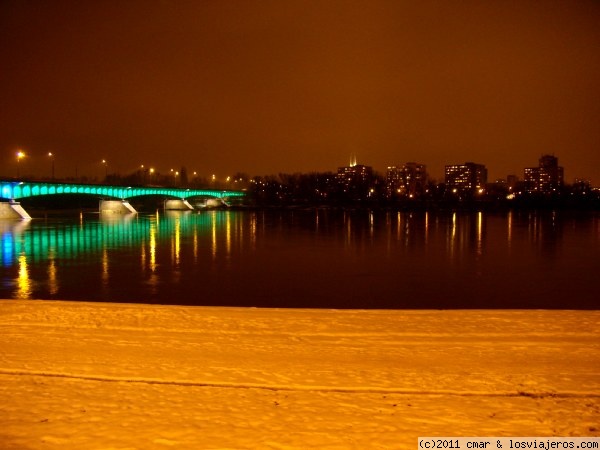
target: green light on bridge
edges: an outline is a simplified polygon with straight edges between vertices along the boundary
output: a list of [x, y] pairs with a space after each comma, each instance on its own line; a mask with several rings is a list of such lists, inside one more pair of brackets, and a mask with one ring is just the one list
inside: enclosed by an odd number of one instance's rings
[[230, 191], [203, 189], [190, 189], [159, 187], [134, 187], [99, 185], [76, 184], [66, 183], [45, 183], [0, 181], [0, 199], [15, 200], [39, 196], [69, 194], [81, 194], [105, 198], [124, 199], [154, 195], [171, 198], [186, 199], [202, 196], [222, 199], [236, 197], [241, 197], [246, 194], [241, 191]]

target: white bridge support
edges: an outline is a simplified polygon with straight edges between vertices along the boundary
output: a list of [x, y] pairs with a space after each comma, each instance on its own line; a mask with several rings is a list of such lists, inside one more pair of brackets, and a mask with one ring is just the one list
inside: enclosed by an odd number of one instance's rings
[[217, 198], [209, 198], [207, 199], [206, 199], [201, 202], [195, 203], [196, 208], [202, 208], [200, 209], [209, 208], [207, 209], [214, 208], [220, 208], [224, 206], [229, 206], [223, 199]]
[[192, 205], [185, 199], [167, 199], [164, 203], [164, 209], [167, 210], [180, 210], [187, 211], [192, 210], [194, 209]]
[[31, 220], [31, 216], [26, 212], [18, 202], [10, 201], [12, 202], [0, 202], [0, 219], [12, 219]]
[[138, 212], [125, 200], [100, 200], [100, 204], [99, 209], [101, 213], [114, 214], [134, 214]]
[[209, 198], [211, 199], [207, 199], [206, 204], [207, 207], [220, 207], [227, 206], [227, 205], [223, 199], [219, 198]]

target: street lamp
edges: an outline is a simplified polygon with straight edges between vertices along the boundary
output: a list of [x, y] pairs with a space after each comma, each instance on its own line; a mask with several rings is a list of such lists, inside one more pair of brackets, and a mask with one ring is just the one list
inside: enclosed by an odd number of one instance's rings
[[54, 180], [55, 176], [55, 175], [54, 156], [52, 152], [50, 152], [49, 151], [48, 156], [51, 160], [51, 180]]
[[20, 161], [26, 156], [24, 152], [21, 150], [19, 150], [16, 155], [17, 157], [17, 178], [21, 177], [20, 176]]
[[105, 181], [104, 179], [105, 183], [107, 179], [107, 171], [108, 165], [106, 160], [104, 159], [103, 158], [102, 163], [105, 167]]

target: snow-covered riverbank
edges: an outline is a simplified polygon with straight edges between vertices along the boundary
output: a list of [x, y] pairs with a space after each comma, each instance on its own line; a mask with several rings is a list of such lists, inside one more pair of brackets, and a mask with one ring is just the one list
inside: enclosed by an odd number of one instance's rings
[[418, 435], [473, 436], [600, 435], [600, 311], [339, 311], [189, 307], [4, 300], [0, 302], [0, 447], [4, 449], [159, 448], [415, 448]]

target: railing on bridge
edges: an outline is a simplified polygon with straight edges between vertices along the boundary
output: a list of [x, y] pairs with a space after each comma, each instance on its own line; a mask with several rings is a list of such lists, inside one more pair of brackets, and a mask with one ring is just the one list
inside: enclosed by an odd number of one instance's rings
[[187, 199], [202, 196], [217, 198], [221, 199], [235, 197], [241, 197], [245, 195], [242, 191], [181, 188], [159, 187], [131, 186], [89, 185], [89, 184], [55, 183], [0, 181], [0, 197], [9, 200], [15, 200], [38, 196], [64, 194], [85, 194], [104, 198], [123, 199], [152, 195], [163, 196], [169, 198]]

